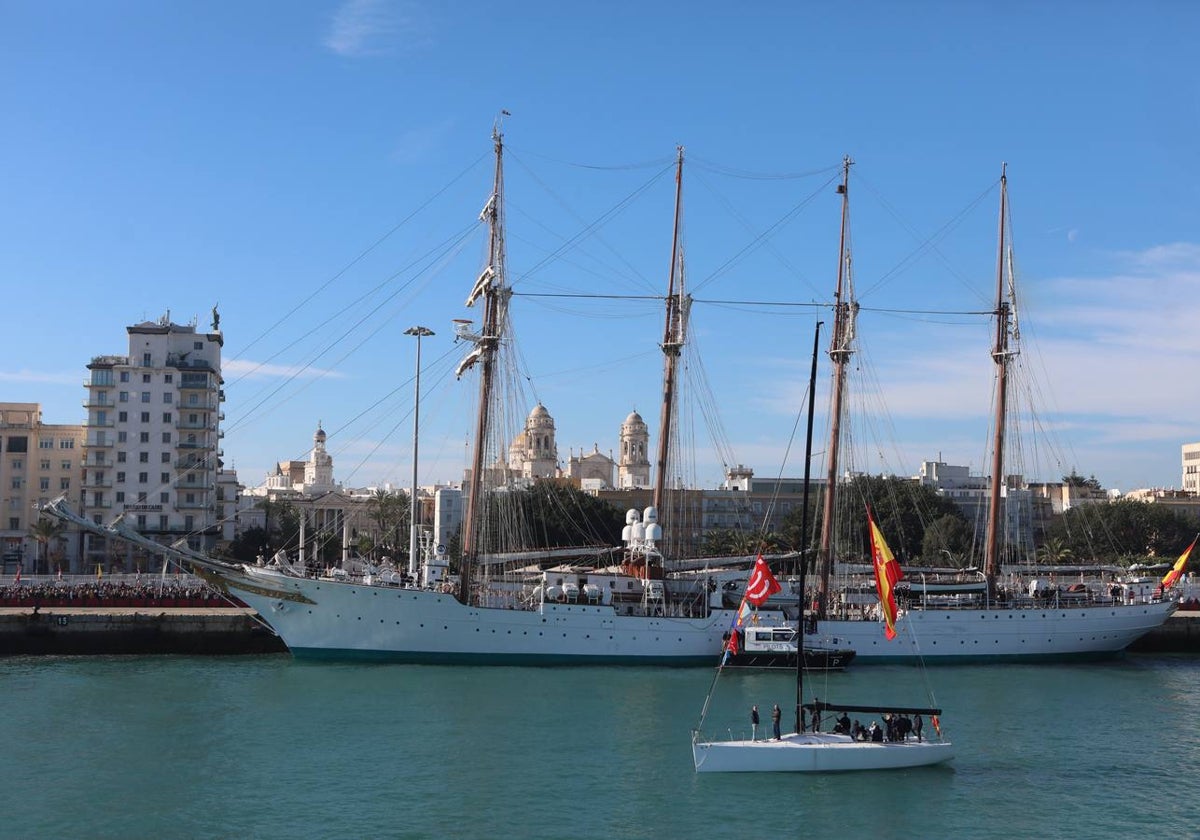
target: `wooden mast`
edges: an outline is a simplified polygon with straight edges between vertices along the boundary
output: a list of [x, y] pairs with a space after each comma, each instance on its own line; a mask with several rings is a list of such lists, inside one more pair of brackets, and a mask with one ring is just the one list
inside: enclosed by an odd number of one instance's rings
[[832, 567], [832, 541], [836, 490], [838, 477], [841, 424], [847, 364], [853, 352], [854, 321], [858, 306], [849, 290], [848, 261], [846, 246], [848, 222], [848, 175], [853, 162], [847, 155], [843, 161], [843, 178], [838, 190], [842, 197], [837, 283], [834, 302], [834, 319], [829, 356], [833, 364], [832, 398], [830, 412], [830, 438], [827, 454], [827, 471], [818, 557], [818, 571], [817, 614], [820, 619], [827, 616], [829, 582]]
[[998, 227], [996, 318], [996, 331], [992, 357], [996, 367], [996, 396], [994, 421], [995, 435], [992, 457], [988, 523], [985, 547], [984, 569], [987, 582], [989, 599], [994, 595], [995, 581], [999, 571], [999, 547], [1001, 523], [1001, 491], [1003, 484], [1008, 364], [1011, 356], [1008, 343], [1010, 331], [1011, 307], [1005, 296], [1005, 271], [1007, 199], [1006, 164], [1003, 166], [1000, 182], [1000, 209]]
[[660, 429], [653, 503], [658, 510], [661, 523], [664, 492], [669, 480], [669, 456], [671, 431], [674, 418], [676, 375], [678, 361], [684, 342], [684, 314], [683, 310], [684, 288], [683, 275], [680, 269], [680, 240], [682, 188], [682, 170], [684, 159], [684, 148], [678, 145], [677, 152], [675, 207], [664, 333], [661, 346], [664, 356], [663, 399], [660, 415]]
[[480, 390], [472, 465], [465, 512], [459, 597], [464, 604], [470, 602], [472, 568], [479, 551], [482, 488], [486, 448], [491, 421], [490, 405], [492, 400], [496, 353], [505, 319], [504, 313], [511, 293], [506, 284], [506, 261], [504, 239], [503, 171], [502, 165], [503, 141], [498, 122], [493, 131], [495, 154], [495, 168], [493, 192], [480, 217], [489, 225], [489, 252], [488, 263], [476, 284], [476, 289], [484, 298], [484, 312], [481, 332], [475, 340], [480, 368]]

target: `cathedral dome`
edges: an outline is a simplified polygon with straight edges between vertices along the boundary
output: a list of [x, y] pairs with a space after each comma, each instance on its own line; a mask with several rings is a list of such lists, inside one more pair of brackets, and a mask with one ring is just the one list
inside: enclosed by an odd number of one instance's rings
[[646, 424], [640, 414], [635, 410], [629, 414], [622, 424], [625, 427], [638, 427], [645, 428]]

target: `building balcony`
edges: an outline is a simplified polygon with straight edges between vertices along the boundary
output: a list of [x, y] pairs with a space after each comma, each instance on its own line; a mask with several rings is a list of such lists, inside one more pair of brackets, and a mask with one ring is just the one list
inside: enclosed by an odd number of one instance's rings
[[215, 426], [206, 420], [196, 421], [190, 421], [181, 419], [176, 421], [175, 428], [181, 430], [193, 430], [210, 431], [215, 430]]
[[175, 444], [175, 449], [189, 451], [210, 451], [215, 449], [215, 445], [207, 442], [179, 442]]
[[110, 419], [103, 421], [99, 421], [93, 418], [89, 418], [86, 424], [87, 427], [92, 428], [113, 428], [115, 425], [115, 421]]
[[86, 468], [106, 468], [114, 466], [114, 462], [108, 459], [104, 452], [94, 452], [82, 460], [81, 465]]
[[112, 501], [105, 500], [98, 503], [96, 502], [85, 503], [83, 507], [85, 517], [89, 511], [103, 510], [108, 510], [112, 508]]
[[84, 489], [99, 488], [113, 488], [113, 483], [112, 479], [105, 478], [103, 479], [90, 479], [85, 477], [81, 483], [81, 485]]
[[101, 440], [97, 440], [93, 441], [89, 441], [85, 442], [84, 447], [85, 449], [106, 448], [111, 448], [115, 445], [115, 441]]
[[174, 463], [174, 467], [179, 470], [194, 471], [202, 471], [210, 469], [210, 466], [206, 459], [188, 456], [177, 459]]
[[198, 500], [194, 502], [178, 501], [175, 506], [179, 510], [198, 510], [213, 511], [214, 507], [210, 502]]
[[[186, 482], [183, 476], [178, 476], [173, 480], [172, 484], [178, 491], [183, 492], [187, 491], [206, 492], [212, 489], [214, 483], [209, 480], [207, 476], [198, 476], [194, 482]], [[195, 473], [189, 475], [195, 476]]]
[[127, 356], [105, 355], [93, 357], [87, 367], [90, 369], [111, 367], [119, 365], [129, 365], [129, 359]]
[[105, 410], [116, 409], [118, 405], [105, 399], [103, 400], [97, 400], [90, 397], [83, 401], [82, 405], [85, 409], [94, 410], [92, 409]]

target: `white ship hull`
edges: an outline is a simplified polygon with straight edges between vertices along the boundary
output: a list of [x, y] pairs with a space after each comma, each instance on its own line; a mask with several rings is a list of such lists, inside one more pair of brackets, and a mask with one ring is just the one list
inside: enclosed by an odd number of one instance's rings
[[819, 622], [818, 633], [856, 651], [856, 663], [907, 662], [918, 656], [928, 662], [1047, 661], [1108, 658], [1119, 654], [1139, 637], [1162, 626], [1177, 605], [1170, 601], [1150, 601], [1143, 603], [1076, 606], [1052, 608], [981, 609], [949, 609], [907, 610], [896, 622], [897, 638], [886, 640], [881, 622], [873, 620], [831, 620]]
[[[244, 573], [218, 572], [229, 588], [273, 627], [297, 658], [352, 658], [414, 663], [507, 664], [639, 664], [712, 665], [720, 654], [735, 611], [715, 608], [705, 617], [622, 615], [610, 605], [550, 602], [535, 610], [465, 606], [452, 595], [430, 591], [295, 577], [268, 570], [253, 569]], [[1141, 635], [1162, 625], [1176, 606], [1170, 602], [1155, 601], [1146, 603], [1050, 609], [981, 610], [977, 609], [911, 610], [899, 617], [896, 640], [887, 641], [879, 621], [820, 621], [819, 634], [857, 652], [856, 663], [905, 662], [920, 657], [929, 662], [954, 663], [989, 661], [1094, 659], [1116, 656]]]
[[297, 658], [354, 659], [437, 664], [627, 664], [714, 665], [736, 612], [719, 608], [704, 617], [621, 615], [612, 606], [575, 603], [548, 603], [536, 610], [465, 606], [449, 593], [299, 578], [257, 569], [245, 576], [219, 572], [231, 591], [254, 609], [273, 627]]

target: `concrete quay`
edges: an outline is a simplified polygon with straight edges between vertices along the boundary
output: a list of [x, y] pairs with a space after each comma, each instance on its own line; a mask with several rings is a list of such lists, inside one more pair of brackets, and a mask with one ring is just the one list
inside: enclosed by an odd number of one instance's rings
[[168, 654], [219, 655], [275, 653], [287, 651], [282, 641], [258, 622], [252, 609], [241, 607], [102, 607], [22, 606], [0, 608], [0, 656], [27, 655], [101, 655]]
[[1127, 650], [1132, 653], [1200, 653], [1200, 611], [1177, 611], [1159, 628], [1136, 640]]

